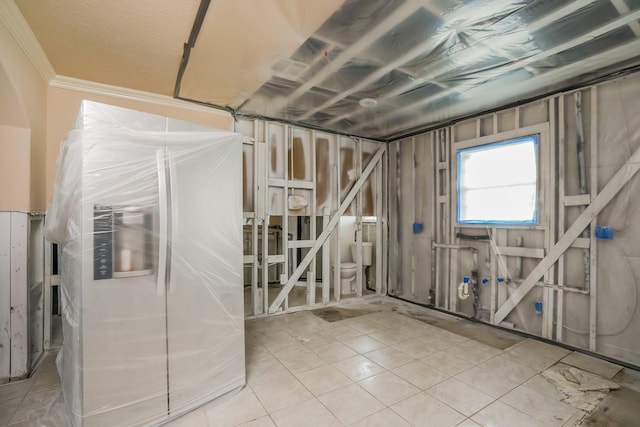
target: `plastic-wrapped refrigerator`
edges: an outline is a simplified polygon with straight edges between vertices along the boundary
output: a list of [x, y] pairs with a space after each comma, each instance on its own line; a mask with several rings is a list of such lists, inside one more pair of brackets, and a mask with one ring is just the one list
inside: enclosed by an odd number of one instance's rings
[[242, 218], [241, 155], [241, 136], [181, 121], [83, 100], [74, 128], [63, 143], [58, 163], [52, 203], [48, 211], [46, 230], [49, 240], [62, 243], [63, 347], [58, 359], [68, 423], [75, 426], [124, 426], [158, 424], [244, 386], [245, 381], [241, 222]]

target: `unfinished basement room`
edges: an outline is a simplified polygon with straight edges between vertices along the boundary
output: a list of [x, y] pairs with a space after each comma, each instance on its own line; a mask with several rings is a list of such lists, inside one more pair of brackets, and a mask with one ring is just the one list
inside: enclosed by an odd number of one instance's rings
[[0, 0], [0, 427], [334, 427], [502, 427], [549, 426], [624, 427], [640, 423], [640, 0]]

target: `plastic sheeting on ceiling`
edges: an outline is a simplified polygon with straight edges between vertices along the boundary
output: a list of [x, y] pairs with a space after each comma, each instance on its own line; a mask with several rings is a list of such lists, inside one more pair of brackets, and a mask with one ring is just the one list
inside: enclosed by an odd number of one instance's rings
[[[246, 55], [257, 41], [274, 33], [296, 34], [300, 39], [296, 49], [285, 57], [277, 48], [258, 68], [226, 70], [226, 77], [244, 78], [251, 72], [258, 83], [253, 91], [237, 90], [225, 105], [244, 115], [256, 115], [294, 122], [359, 136], [388, 140], [463, 117], [584, 83], [640, 64], [640, 0], [493, 0], [347, 0], [316, 29], [304, 35], [299, 22], [305, 7], [294, 2], [271, 1], [270, 15], [277, 16], [277, 26], [269, 25], [273, 18], [253, 16], [254, 8], [243, 8], [244, 22], [260, 22], [260, 26], [237, 26], [238, 38], [227, 34], [214, 39], [216, 44], [229, 45]], [[190, 73], [191, 61], [187, 66], [181, 97], [216, 104], [215, 86], [240, 87], [233, 81], [194, 81], [192, 77], [204, 73]], [[203, 34], [216, 18], [214, 1], [203, 26]], [[191, 57], [208, 54], [197, 44]], [[225, 67], [224, 57], [213, 61], [215, 67]]]

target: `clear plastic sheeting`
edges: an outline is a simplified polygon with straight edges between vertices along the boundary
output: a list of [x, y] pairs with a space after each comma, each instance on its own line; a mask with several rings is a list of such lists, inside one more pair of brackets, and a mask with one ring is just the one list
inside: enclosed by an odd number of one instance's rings
[[[273, 56], [259, 70], [263, 83], [257, 90], [238, 92], [237, 101], [224, 104], [242, 114], [272, 117], [363, 137], [389, 140], [471, 115], [578, 85], [638, 65], [640, 61], [640, 2], [636, 0], [464, 0], [347, 0], [288, 57]], [[193, 81], [184, 84], [192, 88], [180, 96], [216, 104], [212, 89], [194, 87]], [[297, 9], [286, 2], [273, 1], [272, 8], [279, 11], [282, 17], [295, 17]], [[269, 28], [269, 22], [263, 22], [270, 33], [297, 30], [297, 22], [289, 18], [290, 28]], [[237, 48], [251, 48], [250, 37], [241, 36], [234, 40]], [[242, 77], [251, 71], [238, 69], [235, 74]], [[252, 11], [247, 9], [247, 22], [253, 22]], [[197, 45], [193, 54], [198, 55]]]
[[[638, 159], [640, 151], [640, 73], [616, 79], [471, 119], [389, 144], [389, 293], [414, 302], [429, 304], [444, 310], [563, 343], [640, 367], [640, 245], [640, 224], [637, 213], [640, 209], [640, 176]], [[462, 171], [465, 151], [490, 153], [495, 145], [538, 134], [536, 154], [539, 163], [536, 176], [537, 220], [530, 225], [499, 223], [488, 218], [474, 222], [465, 222], [455, 217], [460, 203], [471, 203], [474, 209], [484, 209], [489, 204], [497, 204], [503, 213], [511, 209], [515, 199], [506, 191], [497, 202], [487, 195], [480, 201], [463, 200], [459, 193], [463, 185]], [[499, 164], [501, 159], [492, 156], [482, 160], [485, 178], [499, 176], [503, 184], [519, 174]], [[474, 185], [483, 179], [477, 176]]]
[[245, 385], [241, 220], [242, 216], [241, 137], [237, 134], [131, 110], [83, 101], [75, 126], [63, 143], [55, 180], [53, 201], [47, 215], [46, 234], [51, 241], [62, 243], [62, 310], [64, 342], [58, 361], [67, 424], [75, 426], [126, 426], [160, 424]]

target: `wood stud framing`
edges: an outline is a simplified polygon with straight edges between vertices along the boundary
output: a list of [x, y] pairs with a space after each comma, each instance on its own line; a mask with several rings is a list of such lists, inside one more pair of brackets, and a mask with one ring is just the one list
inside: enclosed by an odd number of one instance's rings
[[[595, 235], [598, 214], [640, 168], [635, 162], [640, 155], [637, 151], [599, 193], [598, 182], [598, 86], [582, 90], [586, 100], [584, 114], [589, 114], [590, 128], [585, 137], [588, 152], [589, 190], [584, 194], [567, 194], [567, 112], [572, 106], [566, 103], [574, 92], [554, 96], [541, 101], [546, 109], [546, 122], [531, 126], [531, 118], [521, 106], [513, 108], [513, 112], [495, 113], [476, 119], [472, 130], [473, 140], [457, 140], [457, 125], [431, 131], [423, 137], [430, 145], [433, 173], [432, 232], [435, 240], [431, 248], [433, 259], [431, 304], [455, 312], [459, 310], [456, 291], [458, 278], [460, 248], [456, 233], [456, 150], [494, 140], [532, 133], [543, 133], [539, 147], [540, 165], [540, 224], [523, 229], [542, 232], [542, 245], [508, 245], [514, 234], [507, 228], [495, 226], [484, 229], [492, 238], [486, 263], [490, 277], [488, 310], [490, 323], [500, 324], [534, 287], [541, 285], [542, 319], [539, 333], [542, 337], [564, 342], [565, 292], [576, 292], [588, 295], [589, 305], [588, 347], [597, 352], [597, 243]], [[397, 234], [399, 208], [409, 208], [413, 222], [418, 221], [418, 211], [422, 205], [414, 193], [412, 200], [402, 200], [398, 189], [403, 183], [417, 189], [417, 168], [425, 166], [417, 161], [419, 139], [415, 137], [389, 145], [386, 156], [381, 149], [375, 156], [376, 165], [363, 170], [363, 141], [354, 139], [356, 155], [355, 169], [358, 185], [341, 201], [340, 144], [347, 138], [330, 135], [337, 151], [333, 155], [337, 163], [328, 168], [333, 187], [332, 206], [317, 214], [322, 224], [322, 232], [316, 229], [316, 180], [304, 181], [287, 176], [286, 165], [284, 179], [268, 179], [268, 173], [257, 166], [260, 156], [269, 163], [269, 124], [255, 125], [256, 136], [261, 128], [265, 147], [261, 155], [256, 148], [254, 188], [266, 191], [258, 182], [263, 178], [267, 184], [284, 190], [282, 255], [269, 254], [269, 262], [281, 262], [284, 268], [280, 293], [269, 307], [267, 262], [263, 262], [262, 281], [264, 292], [259, 300], [258, 259], [257, 251], [244, 260], [254, 268], [251, 282], [254, 314], [288, 310], [287, 295], [301, 274], [307, 273], [307, 306], [327, 305], [341, 300], [339, 268], [331, 269], [331, 265], [340, 266], [339, 218], [353, 202], [356, 219], [355, 243], [361, 248], [363, 240], [363, 175], [375, 184], [375, 241], [375, 289], [377, 294], [386, 293], [388, 278], [397, 293], [416, 297], [418, 293], [416, 242], [412, 240], [413, 254], [402, 254], [398, 242], [388, 241], [389, 227]], [[307, 240], [288, 240], [287, 197], [291, 188], [310, 190], [312, 200], [309, 213], [311, 234]], [[588, 250], [588, 282], [584, 289], [567, 288], [565, 251], [570, 247]], [[506, 260], [513, 257], [538, 259], [538, 263], [523, 280], [510, 289], [496, 282], [496, 278], [506, 275]], [[254, 249], [261, 234], [264, 255], [268, 254], [268, 205], [263, 200], [264, 218], [253, 216]], [[362, 256], [360, 252], [354, 261], [357, 265], [356, 296], [361, 298], [368, 283], [362, 268]], [[414, 163], [411, 173], [400, 176], [402, 143], [412, 152]], [[303, 260], [294, 260], [295, 272], [288, 268], [290, 250], [309, 249]], [[584, 206], [583, 213], [567, 228], [567, 209]], [[313, 177], [316, 175], [316, 131], [306, 131], [311, 136]], [[284, 129], [287, 147], [291, 148], [296, 129], [279, 124]], [[315, 278], [320, 272], [322, 277], [321, 301], [316, 299]], [[401, 260], [404, 255], [410, 256], [409, 271], [403, 271]], [[505, 123], [500, 114], [507, 114], [514, 121]], [[323, 254], [321, 266], [316, 263], [317, 253]], [[387, 218], [389, 201], [395, 212]], [[583, 224], [590, 232], [581, 237]], [[256, 210], [261, 206], [256, 195]]]
[[595, 220], [597, 216], [628, 182], [640, 169], [640, 149], [638, 149], [617, 172], [593, 200], [591, 204], [584, 210], [550, 250], [543, 260], [534, 268], [502, 307], [496, 313], [496, 322], [501, 322], [532, 288], [543, 274], [555, 263], [577, 237]]
[[[559, 122], [558, 159], [559, 166], [558, 183], [558, 197], [559, 201], [558, 210], [558, 218], [557, 222], [558, 226], [558, 235], [564, 234], [566, 217], [565, 210], [565, 196], [566, 146], [565, 115], [565, 98], [562, 94], [558, 99], [559, 109]], [[563, 339], [564, 305], [564, 282], [565, 264], [564, 255], [560, 255], [557, 264], [557, 286], [558, 284], [556, 307], [556, 325], [555, 338], [562, 343]]]
[[[589, 276], [589, 307], [590, 312], [589, 321], [589, 351], [597, 351], [596, 345], [597, 297], [597, 246], [596, 235], [597, 215], [591, 220], [589, 239], [590, 239], [589, 262], [590, 275]], [[599, 147], [598, 142], [598, 118], [597, 114], [598, 98], [598, 87], [594, 85], [591, 89], [591, 129], [589, 142], [590, 150], [590, 167], [589, 171], [590, 179], [590, 199], [595, 200], [598, 196], [598, 151]]]
[[[542, 259], [553, 241], [554, 225], [550, 223], [548, 214], [543, 216], [542, 212], [554, 206], [554, 193], [551, 189], [550, 177], [555, 174], [555, 148], [555, 137], [550, 130], [550, 124], [554, 122], [555, 109], [551, 99], [544, 102], [548, 110], [547, 123], [522, 127], [520, 106], [513, 109], [513, 126], [507, 130], [501, 129], [498, 113], [474, 119], [474, 137], [467, 140], [458, 140], [455, 131], [457, 130], [455, 125], [446, 129], [454, 134], [449, 150], [448, 161], [439, 163], [438, 170], [444, 169], [450, 164], [451, 170], [448, 179], [449, 186], [444, 194], [439, 193], [437, 201], [441, 203], [446, 200], [449, 204], [449, 218], [456, 218], [457, 193], [456, 187], [457, 167], [455, 163], [456, 150], [529, 134], [540, 134], [542, 141], [539, 146], [540, 168], [540, 184], [539, 191], [541, 211], [541, 221], [539, 225], [525, 228], [544, 232], [544, 244], [542, 248], [508, 246], [508, 228], [492, 226], [484, 228], [492, 240], [488, 246], [490, 253], [488, 269], [490, 283], [489, 312], [489, 322], [494, 323], [501, 323], [494, 318], [498, 308], [507, 301], [508, 296], [505, 282], [498, 284], [496, 280], [499, 277], [507, 278], [510, 274], [506, 270], [506, 257], [531, 258]], [[436, 232], [436, 292], [440, 294], [443, 281], [442, 276], [448, 274], [446, 303], [444, 308], [454, 312], [458, 310], [456, 289], [458, 278], [458, 256], [460, 247], [457, 243], [456, 232], [458, 228], [453, 220], [448, 227], [450, 245], [442, 244], [444, 238]], [[443, 266], [440, 260], [440, 248], [448, 251], [448, 265], [443, 273], [439, 271]], [[546, 308], [554, 296], [544, 289], [542, 298]], [[552, 321], [552, 317], [544, 316], [543, 329], [548, 328]], [[442, 191], [439, 185], [439, 174], [436, 173], [435, 185], [438, 192]], [[442, 222], [436, 212], [436, 220], [438, 224]]]
[[[299, 278], [302, 273], [308, 266], [315, 255], [329, 237], [338, 223], [340, 218], [347, 209], [355, 197], [359, 192], [386, 151], [386, 146], [381, 146], [363, 172], [361, 177], [357, 181], [342, 202], [337, 212], [331, 218], [327, 227], [318, 237], [315, 244], [309, 251], [289, 278], [287, 282], [269, 308], [270, 313], [275, 313], [286, 298], [291, 289]], [[336, 300], [337, 298], [337, 290], [336, 292]]]
[[[551, 98], [548, 100], [549, 140], [548, 148], [549, 169], [548, 174], [550, 182], [547, 188], [546, 199], [545, 203], [547, 208], [543, 210], [547, 216], [547, 221], [548, 227], [545, 233], [545, 250], [548, 250], [555, 243], [556, 235], [556, 224], [553, 218], [556, 214], [556, 196], [553, 183], [553, 177], [557, 176], [556, 169], [556, 151], [557, 146], [556, 131], [557, 124], [556, 113], [557, 98]], [[543, 289], [543, 299], [542, 328], [541, 334], [544, 338], [553, 339], [553, 325], [555, 306], [554, 289], [545, 286]], [[555, 264], [545, 273], [544, 282], [548, 283], [554, 279], [555, 275]]]
[[[340, 210], [340, 175], [337, 168], [340, 163], [340, 143], [346, 138], [273, 122], [254, 120], [253, 125], [253, 137], [245, 136], [243, 143], [253, 148], [253, 164], [254, 212], [244, 212], [245, 223], [251, 221], [252, 253], [243, 256], [246, 271], [251, 270], [251, 300], [252, 314], [258, 316], [268, 314], [269, 302], [269, 265], [282, 264], [282, 274], [279, 278], [282, 285], [293, 283], [291, 272], [294, 268], [297, 276], [306, 273], [306, 307], [312, 307], [321, 302], [323, 306], [332, 303], [331, 293], [332, 281], [335, 285], [333, 301], [340, 301], [340, 268], [331, 269], [331, 264], [340, 266], [340, 250], [337, 221], [334, 217]], [[382, 188], [386, 173], [382, 159], [387, 149], [375, 155], [375, 163], [363, 170], [364, 141], [355, 140], [355, 158], [356, 180], [366, 172], [376, 189], [374, 201], [376, 216], [375, 230], [376, 240], [375, 286], [377, 295], [386, 292], [386, 281], [382, 279], [386, 273], [386, 251], [381, 248], [386, 237], [384, 212], [386, 208], [385, 193]], [[329, 206], [317, 215], [316, 194], [316, 141], [319, 134], [330, 140], [331, 149], [334, 154], [328, 169], [333, 186]], [[288, 195], [295, 189], [308, 190], [310, 194], [309, 209], [309, 238], [305, 240], [289, 239], [289, 218], [296, 218], [288, 215]], [[309, 137], [311, 178], [302, 180], [288, 174], [288, 155], [297, 155], [290, 150], [294, 149], [293, 139], [300, 136], [306, 141]], [[271, 217], [269, 196], [270, 187], [282, 192], [282, 236], [277, 242], [278, 253], [268, 253], [275, 248], [268, 231]], [[278, 153], [278, 160], [284, 162], [283, 178], [269, 176], [269, 166], [272, 162], [271, 135], [274, 131], [283, 135], [284, 153]], [[363, 240], [361, 226], [363, 211], [363, 198], [360, 191], [366, 180], [362, 180], [356, 192], [353, 187], [348, 196], [352, 197], [358, 226], [357, 242], [360, 246]], [[362, 296], [366, 281], [360, 267], [356, 281], [356, 297]], [[288, 295], [278, 286], [282, 300], [281, 307], [284, 311], [296, 311], [302, 307], [289, 307]], [[323, 230], [333, 228], [333, 232], [328, 233], [323, 244], [318, 241], [322, 234], [318, 235], [317, 222], [321, 218]], [[317, 267], [322, 273], [321, 301], [316, 300], [316, 287]], [[308, 261], [296, 259], [297, 249], [308, 249], [307, 254], [314, 253]], [[317, 252], [322, 254], [322, 266], [316, 266]], [[362, 267], [361, 254], [355, 262]], [[299, 269], [299, 261], [306, 263], [306, 267]]]

